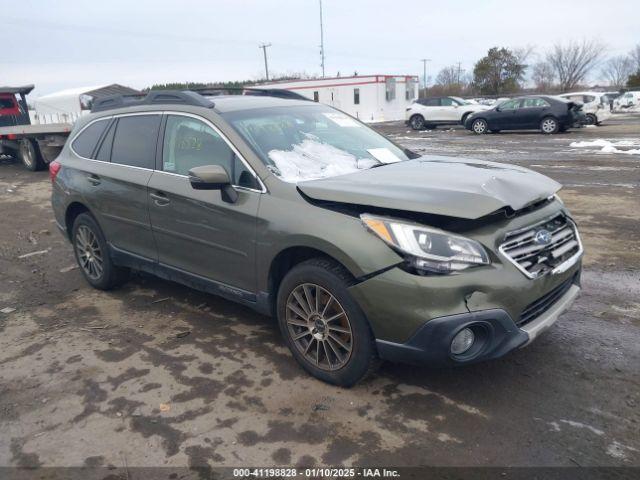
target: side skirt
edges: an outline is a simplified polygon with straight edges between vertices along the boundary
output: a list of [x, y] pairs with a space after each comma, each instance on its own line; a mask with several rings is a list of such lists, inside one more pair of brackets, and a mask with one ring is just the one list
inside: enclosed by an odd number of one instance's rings
[[167, 265], [153, 260], [118, 248], [109, 244], [111, 258], [115, 264], [146, 272], [167, 280], [179, 283], [194, 289], [222, 297], [229, 300], [245, 305], [262, 314], [270, 315], [270, 309], [264, 295], [260, 295], [220, 282]]

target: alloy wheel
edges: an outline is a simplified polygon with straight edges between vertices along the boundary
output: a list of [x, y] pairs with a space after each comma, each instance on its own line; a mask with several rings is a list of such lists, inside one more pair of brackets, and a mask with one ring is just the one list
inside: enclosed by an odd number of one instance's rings
[[418, 115], [415, 115], [411, 120], [412, 128], [416, 130], [420, 130], [425, 127], [423, 126], [425, 125], [424, 121], [422, 117]]
[[542, 125], [542, 129], [544, 133], [552, 133], [556, 130], [557, 126], [557, 123], [554, 119], [548, 118], [543, 121]]
[[287, 330], [296, 348], [309, 363], [323, 370], [331, 371], [340, 369], [348, 363], [353, 349], [353, 336], [350, 321], [344, 309], [336, 298], [327, 289], [312, 283], [305, 283], [298, 286], [290, 293], [286, 303], [286, 318]]
[[478, 134], [484, 134], [487, 128], [486, 122], [482, 120], [475, 120], [472, 126], [474, 132]]
[[76, 235], [76, 249], [80, 265], [87, 276], [94, 280], [98, 280], [102, 276], [104, 269], [104, 262], [101, 249], [95, 234], [90, 228], [85, 225], [81, 225], [78, 229]]

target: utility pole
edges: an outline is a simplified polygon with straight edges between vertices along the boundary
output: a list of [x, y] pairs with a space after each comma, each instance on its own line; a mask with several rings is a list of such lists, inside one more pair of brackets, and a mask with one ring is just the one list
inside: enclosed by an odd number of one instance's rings
[[427, 85], [427, 77], [426, 73], [427, 71], [426, 64], [432, 60], [430, 59], [422, 59], [423, 65], [423, 96], [426, 97]]
[[270, 42], [269, 44], [263, 43], [264, 44], [260, 44], [259, 48], [263, 49], [263, 50], [265, 69], [266, 80], [268, 81], [269, 79], [267, 56], [266, 48], [271, 46]]
[[457, 83], [459, 86], [460, 82], [461, 66], [461, 62], [457, 62]]
[[325, 75], [325, 55], [324, 44], [323, 23], [322, 0], [319, 0], [320, 22], [320, 41], [321, 39], [320, 50], [321, 62], [322, 76], [324, 79]]

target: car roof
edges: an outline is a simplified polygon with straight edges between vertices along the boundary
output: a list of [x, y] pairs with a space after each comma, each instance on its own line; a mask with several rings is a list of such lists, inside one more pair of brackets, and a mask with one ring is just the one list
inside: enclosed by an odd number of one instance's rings
[[581, 92], [571, 92], [560, 94], [560, 96], [579, 95], [588, 95], [601, 96], [607, 93], [605, 92], [584, 91], [579, 91]]
[[302, 106], [308, 106], [317, 103], [306, 100], [286, 99], [275, 97], [252, 95], [217, 95], [206, 97], [214, 103], [214, 110], [221, 113], [244, 110], [279, 107]]

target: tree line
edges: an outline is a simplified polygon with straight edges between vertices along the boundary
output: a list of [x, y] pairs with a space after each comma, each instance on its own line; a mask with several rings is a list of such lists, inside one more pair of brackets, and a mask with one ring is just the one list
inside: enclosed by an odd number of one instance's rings
[[[459, 64], [445, 67], [437, 74], [434, 85], [427, 89], [427, 95], [489, 95], [496, 96], [524, 91], [528, 72], [533, 86], [530, 91], [549, 93], [559, 93], [581, 88], [596, 72], [612, 89], [620, 90], [640, 87], [640, 44], [636, 45], [628, 54], [606, 57], [607, 46], [596, 40], [583, 40], [556, 44], [540, 55], [536, 54], [534, 47], [516, 48], [496, 47], [490, 48], [486, 55], [476, 62], [472, 72], [467, 73], [461, 70]], [[533, 57], [537, 61], [530, 62]]]

